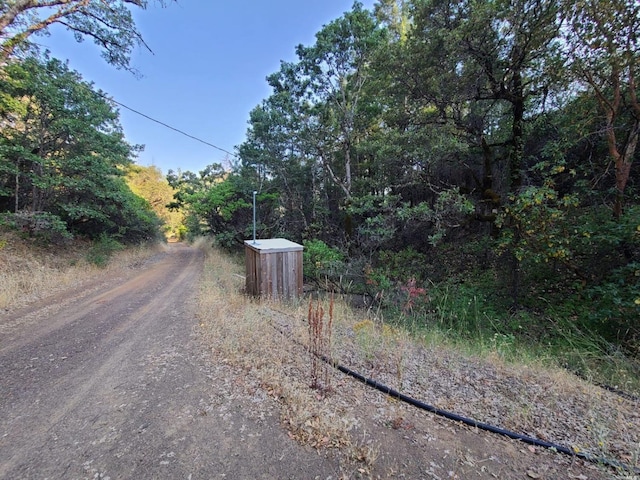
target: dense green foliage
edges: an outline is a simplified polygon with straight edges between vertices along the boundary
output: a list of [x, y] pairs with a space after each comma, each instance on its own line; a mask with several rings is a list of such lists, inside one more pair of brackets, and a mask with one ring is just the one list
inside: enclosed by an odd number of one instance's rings
[[485, 330], [494, 341], [529, 340], [551, 345], [568, 331], [578, 330], [637, 355], [640, 351], [640, 175], [636, 167], [640, 114], [636, 79], [640, 73], [638, 3], [631, 0], [621, 2], [534, 0], [476, 2], [469, 0], [380, 0], [372, 13], [358, 4], [317, 33], [315, 45], [297, 47], [298, 61], [284, 64], [268, 80], [273, 93], [251, 112], [247, 140], [238, 147], [239, 161], [231, 171], [202, 172], [199, 176], [186, 172], [172, 179], [180, 201], [192, 214], [191, 224], [226, 241], [249, 238], [252, 191], [258, 191], [259, 236], [283, 236], [306, 245], [305, 275], [311, 280], [331, 280], [334, 287], [365, 295], [387, 310], [418, 325], [433, 325], [467, 334]]
[[160, 221], [146, 200], [133, 193], [124, 180], [138, 149], [125, 141], [118, 119], [118, 113], [101, 92], [97, 92], [59, 60], [30, 58], [24, 61], [7, 64], [0, 72], [0, 212], [5, 220], [29, 234], [50, 240], [63, 239], [71, 235], [80, 235], [95, 239], [107, 235], [125, 242], [138, 242], [158, 238]]

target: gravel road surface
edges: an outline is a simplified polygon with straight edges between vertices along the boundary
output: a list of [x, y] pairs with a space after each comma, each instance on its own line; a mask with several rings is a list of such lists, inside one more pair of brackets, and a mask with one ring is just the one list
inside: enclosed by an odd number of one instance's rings
[[277, 413], [265, 415], [263, 397], [259, 414], [251, 408], [257, 400], [233, 393], [234, 374], [227, 366], [211, 364], [203, 345], [199, 344], [194, 304], [203, 261], [198, 250], [178, 244], [126, 275], [115, 278], [104, 278], [82, 288], [12, 313], [0, 314], [0, 479], [88, 478], [93, 479], [337, 478], [338, 463], [298, 445], [279, 427]]

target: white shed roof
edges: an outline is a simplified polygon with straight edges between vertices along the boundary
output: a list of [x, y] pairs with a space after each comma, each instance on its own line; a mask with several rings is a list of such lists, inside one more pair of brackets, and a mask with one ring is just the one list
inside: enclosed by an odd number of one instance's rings
[[255, 244], [253, 240], [247, 240], [244, 242], [246, 246], [262, 253], [272, 253], [288, 251], [295, 251], [302, 250], [303, 246], [283, 238], [274, 238], [270, 239], [256, 239]]

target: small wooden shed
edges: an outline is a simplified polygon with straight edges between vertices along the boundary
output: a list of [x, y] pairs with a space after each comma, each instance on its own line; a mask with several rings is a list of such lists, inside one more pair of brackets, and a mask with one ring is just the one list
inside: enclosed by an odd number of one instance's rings
[[303, 291], [303, 246], [282, 238], [268, 239], [250, 240], [245, 241], [246, 289], [247, 293], [251, 295], [270, 298], [275, 300], [286, 299], [294, 299], [300, 297]]

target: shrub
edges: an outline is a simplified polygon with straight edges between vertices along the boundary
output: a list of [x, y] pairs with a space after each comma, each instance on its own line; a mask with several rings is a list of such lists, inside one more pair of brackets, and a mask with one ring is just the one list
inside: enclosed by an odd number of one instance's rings
[[423, 280], [427, 264], [429, 263], [427, 255], [421, 253], [410, 247], [397, 252], [387, 251], [380, 252], [378, 261], [379, 269], [385, 273], [389, 278], [395, 281], [406, 282], [412, 279]]
[[28, 236], [42, 241], [45, 243], [61, 244], [68, 240], [72, 239], [73, 235], [67, 230], [67, 225], [59, 216], [46, 212], [32, 212], [23, 211], [12, 214], [8, 213], [4, 214], [0, 220], [0, 224], [4, 224], [14, 229], [22, 232]]
[[335, 277], [345, 270], [344, 259], [344, 254], [337, 249], [329, 246], [321, 240], [309, 240], [303, 242], [305, 252], [303, 256], [303, 269], [304, 277], [310, 280], [318, 281], [326, 277]]
[[87, 261], [99, 267], [105, 267], [108, 263], [109, 259], [114, 253], [123, 249], [123, 245], [113, 238], [103, 233], [94, 242], [87, 254]]

